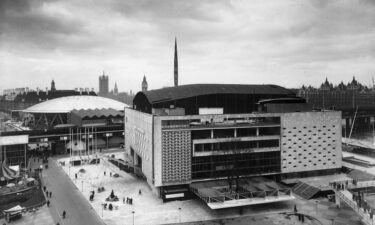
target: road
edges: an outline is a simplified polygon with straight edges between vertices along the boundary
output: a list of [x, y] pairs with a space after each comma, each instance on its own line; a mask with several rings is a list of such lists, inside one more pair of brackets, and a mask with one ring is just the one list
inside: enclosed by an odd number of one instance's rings
[[[102, 225], [104, 224], [98, 215], [94, 210], [89, 203], [76, 188], [72, 182], [64, 172], [56, 165], [56, 161], [50, 158], [49, 161], [49, 168], [42, 171], [42, 175], [44, 183], [42, 184], [46, 186], [48, 191], [52, 191], [52, 198], [50, 199], [51, 205], [51, 213], [55, 221], [60, 223], [62, 225]], [[64, 209], [67, 214], [66, 219], [61, 219], [61, 215]]]

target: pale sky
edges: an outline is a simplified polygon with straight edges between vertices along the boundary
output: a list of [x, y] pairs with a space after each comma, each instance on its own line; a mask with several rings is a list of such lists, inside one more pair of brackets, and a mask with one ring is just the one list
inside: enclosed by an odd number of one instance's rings
[[150, 90], [173, 85], [173, 64], [174, 38], [177, 37], [179, 60], [179, 84], [205, 83], [276, 84], [287, 87], [299, 87], [303, 84], [316, 86], [323, 82], [326, 76], [332, 82], [337, 84], [342, 80], [346, 83], [350, 81], [353, 75], [363, 84], [370, 85], [375, 74], [375, 1], [371, 0], [313, 0], [309, 1], [305, 0], [236, 0], [230, 1], [210, 0], [14, 0], [0, 0], [0, 93], [3, 89], [20, 87], [43, 88], [49, 87], [51, 80], [55, 80], [57, 89], [72, 89], [76, 87], [88, 87], [98, 89], [98, 76], [104, 71], [109, 75], [111, 90], [116, 80], [120, 91], [139, 91], [144, 73], [146, 75]]

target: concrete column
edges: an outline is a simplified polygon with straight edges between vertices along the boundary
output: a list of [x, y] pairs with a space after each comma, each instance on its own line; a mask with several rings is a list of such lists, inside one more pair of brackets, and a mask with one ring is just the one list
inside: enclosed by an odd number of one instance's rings
[[340, 208], [340, 203], [341, 205], [340, 199], [338, 194], [338, 190], [336, 193], [335, 191], [335, 203], [338, 208]]
[[212, 130], [211, 128], [211, 139], [214, 138], [213, 128]]
[[348, 137], [350, 130], [351, 126], [350, 128], [350, 119], [348, 118], [346, 118], [346, 124], [345, 122], [346, 126], [346, 137]]

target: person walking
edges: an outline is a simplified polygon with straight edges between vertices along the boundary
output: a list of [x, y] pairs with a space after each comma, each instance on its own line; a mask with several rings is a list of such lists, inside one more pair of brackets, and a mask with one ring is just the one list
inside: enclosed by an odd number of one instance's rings
[[66, 211], [64, 210], [62, 214], [63, 219], [65, 219], [66, 215]]
[[52, 191], [50, 191], [49, 194], [49, 198], [53, 197], [52, 196]]
[[47, 207], [51, 206], [50, 205], [50, 201], [48, 199], [47, 201]]

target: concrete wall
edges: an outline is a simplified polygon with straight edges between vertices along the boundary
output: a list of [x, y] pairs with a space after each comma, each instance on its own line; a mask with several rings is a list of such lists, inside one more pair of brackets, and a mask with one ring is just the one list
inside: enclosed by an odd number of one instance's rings
[[337, 168], [341, 168], [342, 164], [341, 151], [342, 151], [341, 140], [341, 112], [333, 111], [328, 111], [324, 112], [314, 112], [292, 113], [286, 113], [281, 115], [281, 169], [282, 173], [300, 172], [305, 171], [320, 170]]
[[125, 148], [130, 154], [130, 149], [132, 148], [136, 154], [142, 158], [142, 172], [146, 177], [148, 182], [152, 187], [153, 183], [153, 168], [152, 155], [153, 151], [152, 147], [153, 127], [153, 116], [149, 114], [143, 113], [129, 108], [125, 108]]
[[155, 183], [154, 185], [158, 187], [163, 185], [162, 184], [162, 140], [161, 121], [161, 117], [154, 117], [154, 165], [154, 179]]

